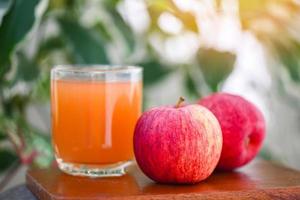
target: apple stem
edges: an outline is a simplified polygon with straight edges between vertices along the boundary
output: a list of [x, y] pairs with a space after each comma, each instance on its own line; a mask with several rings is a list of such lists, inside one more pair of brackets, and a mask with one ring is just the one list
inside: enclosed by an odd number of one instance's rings
[[183, 96], [179, 97], [179, 99], [175, 107], [176, 108], [177, 108], [181, 107], [182, 103], [186, 100], [182, 97]]

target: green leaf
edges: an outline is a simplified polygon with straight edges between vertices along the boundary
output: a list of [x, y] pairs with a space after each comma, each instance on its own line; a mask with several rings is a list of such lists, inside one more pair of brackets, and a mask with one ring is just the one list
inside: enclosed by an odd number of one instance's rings
[[137, 64], [143, 67], [144, 71], [143, 70], [144, 80], [143, 79], [145, 86], [151, 85], [152, 84], [166, 76], [171, 70], [164, 66], [156, 60], [154, 59], [147, 62]]
[[2, 19], [3, 17], [6, 13], [10, 7], [12, 2], [12, 0], [1, 0], [0, 3], [0, 24], [1, 26]]
[[48, 56], [51, 52], [59, 49], [64, 48], [65, 44], [61, 36], [59, 34], [58, 36], [50, 37], [44, 40], [40, 43], [38, 48], [38, 52], [35, 58], [37, 61], [41, 60]]
[[[5, 132], [6, 122], [7, 121], [6, 117], [2, 111], [1, 109], [0, 114], [0, 142], [6, 139], [7, 136]], [[0, 110], [2, 106], [5, 106], [0, 104]]]
[[26, 81], [30, 81], [35, 79], [38, 77], [39, 73], [39, 69], [34, 60], [31, 59], [25, 56], [23, 52], [17, 52], [16, 54], [18, 61], [17, 71], [15, 79], [20, 80]]
[[14, 0], [12, 4], [10, 9], [3, 18], [3, 20], [0, 29], [0, 78], [9, 68], [9, 58], [16, 45], [23, 39], [30, 30], [34, 23], [35, 19], [35, 7], [39, 4], [39, 0]]
[[51, 145], [50, 138], [46, 136], [39, 133], [34, 133], [33, 137], [31, 139], [33, 149], [34, 149], [38, 152], [38, 156], [35, 158], [34, 163], [38, 165], [40, 167], [45, 167], [49, 166], [52, 162], [54, 158], [53, 155], [52, 147]]
[[28, 125], [26, 121], [22, 120], [23, 121], [19, 123], [19, 127], [22, 127], [22, 131], [25, 141], [26, 147], [25, 152], [28, 156], [29, 155], [35, 152], [37, 156], [35, 157], [33, 162], [40, 167], [45, 167], [49, 166], [52, 162], [54, 157], [53, 156], [52, 148], [51, 143], [50, 137], [44, 133], [43, 133], [29, 125]]
[[6, 134], [2, 131], [0, 129], [0, 141], [2, 141], [6, 139], [7, 138]]
[[17, 160], [17, 156], [11, 151], [4, 149], [0, 149], [0, 172], [1, 172], [7, 169]]
[[117, 29], [119, 29], [120, 32], [124, 38], [126, 42], [129, 52], [133, 52], [135, 43], [135, 36], [132, 30], [131, 29], [120, 15], [117, 11], [112, 11], [114, 12], [111, 12], [113, 19]]
[[38, 78], [36, 82], [35, 80], [35, 84], [33, 87], [31, 95], [31, 100], [37, 100], [40, 102], [45, 102], [49, 101], [50, 91], [50, 76], [48, 71], [40, 73], [39, 77]]
[[110, 33], [104, 23], [100, 22], [99, 22], [94, 26], [95, 30], [97, 30], [103, 38], [103, 40], [108, 41], [110, 42], [113, 39]]
[[76, 10], [77, 4], [82, 2], [83, 1], [65, 0], [51, 0], [49, 3], [49, 8], [51, 11], [55, 10], [59, 10], [69, 12], [74, 12], [72, 11]]
[[226, 79], [233, 69], [233, 68], [235, 61], [236, 56], [234, 54], [227, 52], [222, 52], [212, 49], [200, 49], [199, 54], [199, 61], [201, 69], [204, 75], [204, 77], [206, 81], [213, 91], [217, 91], [218, 89], [219, 84], [225, 79]]
[[185, 86], [190, 95], [197, 96], [199, 96], [199, 92], [198, 90], [195, 82], [192, 78], [188, 73], [186, 73], [184, 81]]
[[[60, 37], [51, 37], [46, 40], [42, 41], [39, 45], [37, 53], [33, 58], [30, 58], [25, 54], [24, 49], [16, 51], [17, 66], [16, 65], [17, 71], [15, 78], [15, 81], [19, 80], [26, 81], [32, 81], [40, 78], [40, 68], [38, 63], [40, 62], [53, 51], [64, 47], [64, 43]], [[49, 73], [48, 70], [47, 73]]]
[[103, 3], [105, 4], [106, 8], [113, 9], [115, 9], [117, 5], [121, 0], [104, 0]]
[[279, 57], [280, 62], [284, 65], [289, 73], [290, 77], [295, 81], [300, 82], [300, 44], [299, 44], [295, 41], [291, 41], [293, 42], [289, 43], [293, 45], [285, 45], [281, 44], [278, 42], [274, 42], [276, 51]]
[[63, 18], [59, 18], [60, 27], [64, 35], [67, 42], [70, 46], [76, 63], [85, 64], [96, 64], [98, 63], [105, 64], [109, 63], [106, 53], [105, 49], [105, 45], [99, 36], [97, 37], [93, 31], [82, 26], [75, 20], [70, 18], [65, 17]]

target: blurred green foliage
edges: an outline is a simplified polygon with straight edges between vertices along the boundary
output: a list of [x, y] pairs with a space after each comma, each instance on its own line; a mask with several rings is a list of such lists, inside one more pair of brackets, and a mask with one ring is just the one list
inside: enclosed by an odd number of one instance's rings
[[[53, 65], [60, 64], [132, 64], [144, 67], [144, 82], [146, 88], [159, 81], [172, 72], [179, 71], [184, 77], [186, 91], [192, 96], [198, 97], [208, 91], [202, 91], [198, 84], [202, 77], [195, 77], [194, 71], [200, 71], [204, 78], [202, 82], [210, 92], [217, 91], [234, 68], [236, 56], [234, 52], [200, 46], [192, 60], [187, 63], [171, 63], [162, 58], [150, 43], [150, 35], [158, 32], [163, 39], [173, 36], [159, 29], [157, 21], [162, 12], [169, 12], [175, 16], [183, 22], [183, 29], [199, 35], [203, 34], [197, 24], [197, 19], [193, 13], [179, 9], [171, 0], [157, 1], [145, 0], [150, 19], [150, 26], [145, 32], [137, 33], [119, 11], [120, 0], [104, 0], [94, 1], [72, 0], [0, 0], [0, 160], [0, 171], [10, 166], [17, 158], [25, 164], [32, 161], [40, 166], [46, 166], [52, 164], [53, 156], [50, 143], [49, 134], [43, 133], [32, 126], [26, 117], [26, 109], [32, 102], [49, 102], [50, 70]], [[286, 26], [293, 26], [293, 14], [299, 12], [299, 7], [291, 1], [252, 0], [254, 1], [239, 0], [240, 19], [243, 29], [253, 32], [257, 37], [283, 66], [287, 70], [294, 81], [300, 82], [300, 47], [299, 40], [291, 36]], [[275, 5], [287, 11], [291, 15], [277, 15], [268, 9], [269, 5]], [[274, 29], [265, 29], [259, 26], [259, 22], [264, 20], [271, 24]], [[93, 7], [97, 9], [96, 13], [91, 11]], [[222, 1], [216, 1], [218, 6]], [[11, 145], [1, 145], [7, 142]], [[285, 34], [280, 34], [285, 30]]]
[[0, 169], [1, 171], [5, 170], [16, 161], [17, 157], [16, 156], [13, 152], [6, 149], [2, 149], [4, 150], [0, 150], [0, 159], [1, 157], [0, 164]]

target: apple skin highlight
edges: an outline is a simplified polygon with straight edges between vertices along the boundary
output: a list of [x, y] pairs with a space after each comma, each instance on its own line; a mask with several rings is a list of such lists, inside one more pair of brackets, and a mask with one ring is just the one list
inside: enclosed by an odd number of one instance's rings
[[188, 106], [165, 107], [160, 107], [154, 108], [144, 113], [137, 122], [134, 134], [134, 151], [137, 163], [143, 172], [150, 178], [159, 183], [186, 184], [190, 184], [197, 183], [207, 178], [214, 170], [219, 160], [222, 147], [222, 135], [220, 126], [214, 115], [207, 109], [199, 105], [186, 105]]
[[232, 170], [248, 163], [256, 156], [261, 148], [265, 135], [265, 121], [262, 114], [256, 106], [242, 97], [225, 93], [216, 93], [200, 100], [198, 103], [208, 108], [217, 118], [221, 126], [223, 137], [223, 146], [220, 160], [217, 166], [217, 169], [222, 170]]

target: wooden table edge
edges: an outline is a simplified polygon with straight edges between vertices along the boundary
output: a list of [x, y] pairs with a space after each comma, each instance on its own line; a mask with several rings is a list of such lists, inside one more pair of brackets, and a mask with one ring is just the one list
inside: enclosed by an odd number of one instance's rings
[[[198, 193], [180, 194], [142, 194], [144, 195], [139, 194], [132, 196], [112, 196], [108, 199], [119, 200], [127, 199], [136, 200], [165, 200], [169, 199], [176, 200], [187, 199], [196, 200], [205, 199], [209, 200], [213, 199], [217, 200], [226, 198], [227, 199], [242, 199], [240, 200], [247, 199], [272, 199], [276, 198], [283, 199], [300, 199], [300, 186], [293, 186], [289, 187], [278, 187], [261, 189], [243, 190], [237, 191], [233, 190], [227, 191], [211, 191]], [[29, 190], [39, 199], [48, 200], [53, 200], [66, 199], [65, 197], [59, 196], [49, 195], [43, 186], [32, 178], [30, 174], [26, 174], [26, 185]], [[89, 199], [93, 200], [98, 200], [107, 199], [107, 197], [98, 197]], [[77, 200], [78, 199], [70, 198], [69, 199]], [[34, 187], [35, 184], [39, 187]]]

